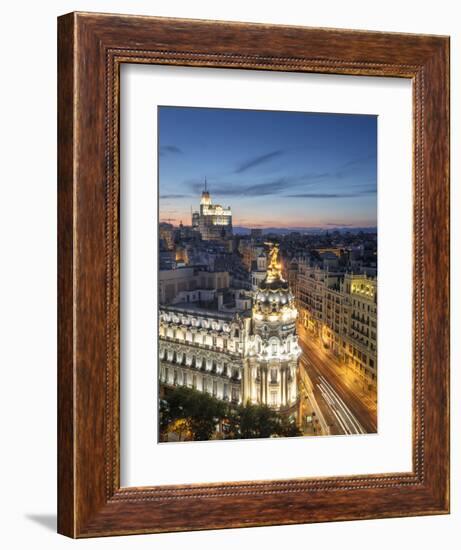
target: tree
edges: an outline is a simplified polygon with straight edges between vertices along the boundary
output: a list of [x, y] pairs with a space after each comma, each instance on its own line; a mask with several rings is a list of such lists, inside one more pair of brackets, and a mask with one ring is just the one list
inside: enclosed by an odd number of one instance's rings
[[279, 437], [292, 437], [302, 435], [294, 420], [278, 413], [266, 405], [249, 404], [237, 406], [232, 406], [209, 395], [187, 387], [178, 387], [167, 390], [164, 397], [160, 402], [160, 431], [163, 438], [169, 432], [177, 433], [180, 439], [211, 440], [216, 431], [216, 427], [219, 422], [224, 422], [226, 426], [225, 439], [245, 439]]
[[[183, 426], [187, 423], [188, 430], [193, 440], [207, 440], [211, 439], [216, 429], [217, 423], [226, 416], [227, 410], [226, 404], [218, 400], [206, 393], [199, 392], [191, 388], [182, 387], [179, 387], [169, 390], [160, 404], [160, 429], [164, 433], [172, 429], [175, 425], [179, 426]], [[186, 422], [177, 424], [178, 419]]]
[[278, 413], [266, 405], [245, 404], [247, 405], [237, 407], [228, 417], [229, 427], [229, 437], [237, 439], [260, 438], [264, 438], [281, 436], [286, 437], [298, 436], [302, 434], [294, 421]]
[[279, 431], [278, 435], [282, 437], [296, 437], [304, 435], [297, 424], [295, 420], [287, 417], [282, 417], [281, 422], [279, 427]]
[[194, 435], [194, 440], [209, 440], [215, 432], [217, 423], [225, 417], [227, 410], [225, 403], [218, 400], [206, 393], [201, 393], [196, 391], [192, 391], [188, 399], [186, 411], [189, 421], [191, 429]]
[[277, 428], [276, 413], [266, 405], [258, 405], [248, 404], [240, 408], [240, 438], [265, 438], [269, 437], [275, 433]]
[[178, 440], [183, 441], [192, 440], [192, 434], [190, 424], [187, 419], [179, 419], [174, 421], [169, 425], [169, 430], [167, 431], [177, 434]]

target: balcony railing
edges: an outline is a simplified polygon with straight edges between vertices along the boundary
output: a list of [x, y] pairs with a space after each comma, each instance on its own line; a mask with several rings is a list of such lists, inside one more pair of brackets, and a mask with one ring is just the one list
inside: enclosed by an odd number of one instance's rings
[[221, 348], [215, 345], [211, 344], [203, 344], [182, 339], [162, 336], [159, 336], [159, 341], [167, 343], [178, 343], [188, 347], [196, 348], [198, 349], [212, 351], [226, 355], [232, 358], [237, 358], [241, 357], [241, 354], [236, 352], [231, 351], [226, 347]]
[[225, 379], [235, 384], [240, 383], [241, 379], [237, 376], [233, 374], [227, 374], [227, 369], [224, 369], [220, 374], [216, 369], [212, 370], [208, 370], [204, 365], [199, 367], [191, 365], [185, 365], [176, 363], [175, 361], [165, 358], [160, 360], [161, 363], [169, 368], [183, 368], [187, 369], [191, 372], [198, 372], [207, 375]]

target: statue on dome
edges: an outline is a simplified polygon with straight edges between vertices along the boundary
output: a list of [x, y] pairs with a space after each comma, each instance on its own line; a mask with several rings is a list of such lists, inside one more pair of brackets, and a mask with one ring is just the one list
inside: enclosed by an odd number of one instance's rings
[[274, 281], [278, 279], [282, 279], [281, 272], [281, 265], [278, 259], [279, 251], [279, 245], [276, 243], [266, 243], [271, 247], [269, 251], [269, 264], [267, 270], [267, 279], [269, 282]]

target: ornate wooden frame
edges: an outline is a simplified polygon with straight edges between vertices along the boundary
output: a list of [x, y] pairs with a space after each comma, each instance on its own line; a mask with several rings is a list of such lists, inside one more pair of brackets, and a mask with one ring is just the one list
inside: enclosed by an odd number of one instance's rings
[[[59, 471], [58, 476], [58, 532], [73, 537], [206, 529], [448, 513], [449, 505], [449, 38], [445, 37], [131, 16], [73, 13], [58, 18], [59, 115], [58, 210], [59, 247], [58, 408]], [[138, 63], [399, 77], [413, 80], [414, 119], [414, 239], [413, 468], [411, 472], [331, 478], [121, 488], [119, 482], [119, 155], [119, 71], [121, 63]]]

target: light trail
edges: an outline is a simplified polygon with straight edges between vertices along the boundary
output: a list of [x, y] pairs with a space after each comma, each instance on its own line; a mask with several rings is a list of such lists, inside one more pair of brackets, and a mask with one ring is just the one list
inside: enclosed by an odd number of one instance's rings
[[366, 433], [362, 426], [342, 399], [327, 380], [323, 376], [319, 376], [320, 383], [317, 384], [323, 396], [328, 396], [328, 400], [325, 400], [340, 423], [346, 433], [362, 434]]
[[321, 385], [322, 384], [317, 384], [317, 385], [324, 400], [327, 404], [338, 422], [344, 433], [348, 434], [352, 433], [351, 432], [335, 409], [334, 403], [331, 399], [325, 392]]
[[[321, 429], [324, 435], [330, 435], [330, 428], [327, 423], [322, 412], [321, 408], [318, 403], [313, 391], [312, 382], [304, 368], [300, 379], [306, 393], [307, 398], [311, 404], [313, 408], [316, 415], [320, 422]], [[305, 378], [307, 378], [307, 384]]]
[[[343, 418], [351, 428], [353, 433], [376, 433], [376, 396], [374, 400], [371, 394], [366, 394], [358, 388], [357, 381], [352, 381], [349, 371], [345, 372], [335, 357], [321, 349], [310, 339], [303, 339], [303, 331], [301, 331], [299, 342], [303, 352], [300, 364], [309, 374], [314, 384], [316, 394], [326, 416], [330, 418], [329, 423], [334, 422], [340, 434], [343, 430], [342, 426], [338, 421], [331, 408], [330, 404], [326, 402], [317, 384], [321, 382], [324, 390], [330, 389], [329, 397], [334, 397], [333, 402]], [[323, 382], [319, 377], [323, 376]], [[323, 383], [327, 382], [328, 386]]]
[[344, 401], [332, 386], [322, 375], [320, 378], [329, 389], [335, 396], [339, 403], [341, 408], [349, 419], [359, 432], [355, 433], [366, 433], [364, 429], [360, 423], [347, 405]]

